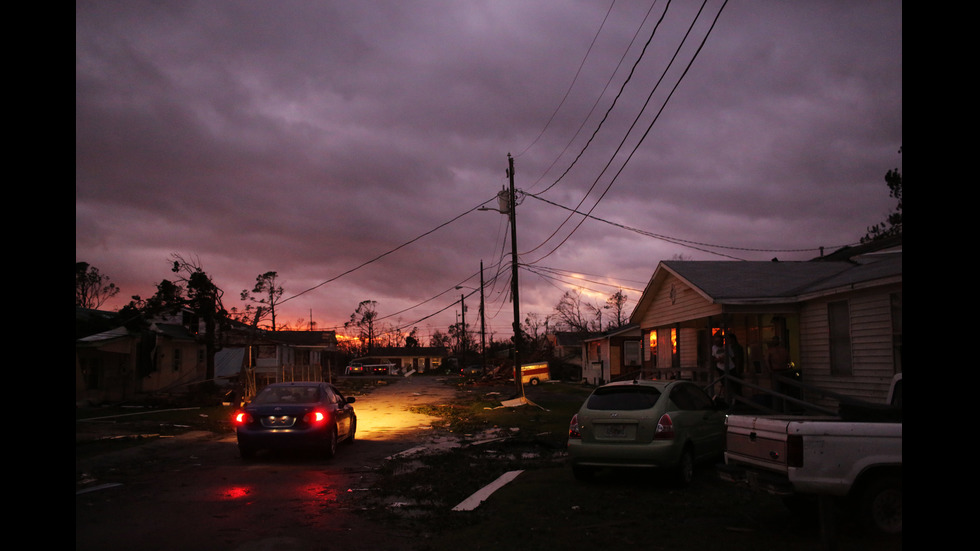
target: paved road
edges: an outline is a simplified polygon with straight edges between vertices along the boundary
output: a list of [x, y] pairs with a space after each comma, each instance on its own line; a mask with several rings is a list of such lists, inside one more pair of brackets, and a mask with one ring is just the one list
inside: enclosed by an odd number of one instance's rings
[[293, 454], [260, 455], [256, 462], [245, 463], [238, 457], [234, 434], [193, 433], [180, 438], [161, 440], [110, 456], [76, 462], [76, 474], [83, 473], [83, 492], [76, 495], [76, 550], [139, 549], [143, 551], [166, 550], [234, 550], [401, 549], [411, 546], [398, 534], [382, 533], [360, 513], [358, 499], [371, 493], [374, 469], [386, 458], [413, 447], [441, 445], [431, 426], [432, 418], [407, 411], [411, 406], [447, 403], [456, 390], [434, 377], [414, 377], [397, 381], [358, 398], [355, 407], [358, 417], [357, 441], [351, 446], [342, 446], [335, 458], [328, 460]]

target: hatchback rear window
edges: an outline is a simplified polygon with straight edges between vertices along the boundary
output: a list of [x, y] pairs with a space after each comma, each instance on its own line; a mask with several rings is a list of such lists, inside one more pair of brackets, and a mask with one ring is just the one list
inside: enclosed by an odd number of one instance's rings
[[656, 389], [649, 387], [614, 387], [597, 389], [588, 399], [587, 408], [594, 410], [639, 410], [652, 408], [662, 394]]

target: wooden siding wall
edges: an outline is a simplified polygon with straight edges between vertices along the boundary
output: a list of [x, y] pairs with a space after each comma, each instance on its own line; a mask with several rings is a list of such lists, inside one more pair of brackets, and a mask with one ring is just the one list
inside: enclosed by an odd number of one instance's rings
[[[895, 373], [890, 298], [892, 292], [901, 292], [901, 285], [888, 289], [880, 289], [836, 296], [830, 299], [815, 300], [805, 304], [801, 312], [800, 349], [800, 361], [804, 382], [824, 389], [874, 402], [884, 403], [891, 380]], [[847, 299], [849, 308], [852, 363], [852, 373], [848, 375], [833, 375], [830, 369], [828, 303]]]
[[[204, 380], [206, 369], [206, 365], [198, 361], [199, 352], [203, 349], [202, 345], [189, 341], [172, 341], [168, 339], [160, 339], [157, 346], [155, 370], [141, 380], [139, 390], [143, 392], [151, 392], [165, 390], [174, 388], [178, 392], [186, 391], [186, 388], [175, 388], [187, 383]], [[180, 350], [181, 361], [179, 370], [174, 370], [173, 365], [174, 357], [177, 350]]]
[[[696, 291], [680, 281], [677, 277], [669, 273], [663, 283], [657, 291], [639, 323], [642, 328], [646, 329], [671, 325], [675, 323], [698, 319], [720, 314], [722, 310], [720, 305], [713, 304]], [[670, 297], [672, 286], [674, 290], [674, 298]]]

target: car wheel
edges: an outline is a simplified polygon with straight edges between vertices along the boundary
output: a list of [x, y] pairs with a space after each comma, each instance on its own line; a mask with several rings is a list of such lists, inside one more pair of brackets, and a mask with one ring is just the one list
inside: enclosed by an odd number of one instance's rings
[[897, 477], [885, 476], [871, 481], [862, 491], [859, 498], [860, 516], [865, 527], [883, 534], [893, 535], [902, 534], [902, 486], [901, 479]]
[[348, 436], [345, 440], [345, 444], [349, 445], [353, 444], [355, 440], [356, 428], [356, 418], [350, 422], [351, 423]]
[[695, 463], [693, 449], [688, 444], [683, 451], [678, 465], [675, 470], [675, 481], [678, 486], [683, 487], [690, 485], [694, 478]]
[[537, 378], [533, 378], [529, 381], [532, 386], [536, 386], [539, 384], [539, 380]]
[[336, 454], [338, 442], [338, 438], [336, 428], [330, 430], [326, 438], [326, 442], [324, 445], [323, 453], [326, 458], [329, 459], [333, 458]]

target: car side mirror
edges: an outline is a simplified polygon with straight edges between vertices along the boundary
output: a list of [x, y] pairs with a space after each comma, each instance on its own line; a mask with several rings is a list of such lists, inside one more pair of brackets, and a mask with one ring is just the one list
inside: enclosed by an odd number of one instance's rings
[[346, 403], [353, 403], [357, 400], [353, 397], [349, 397], [345, 398]]

